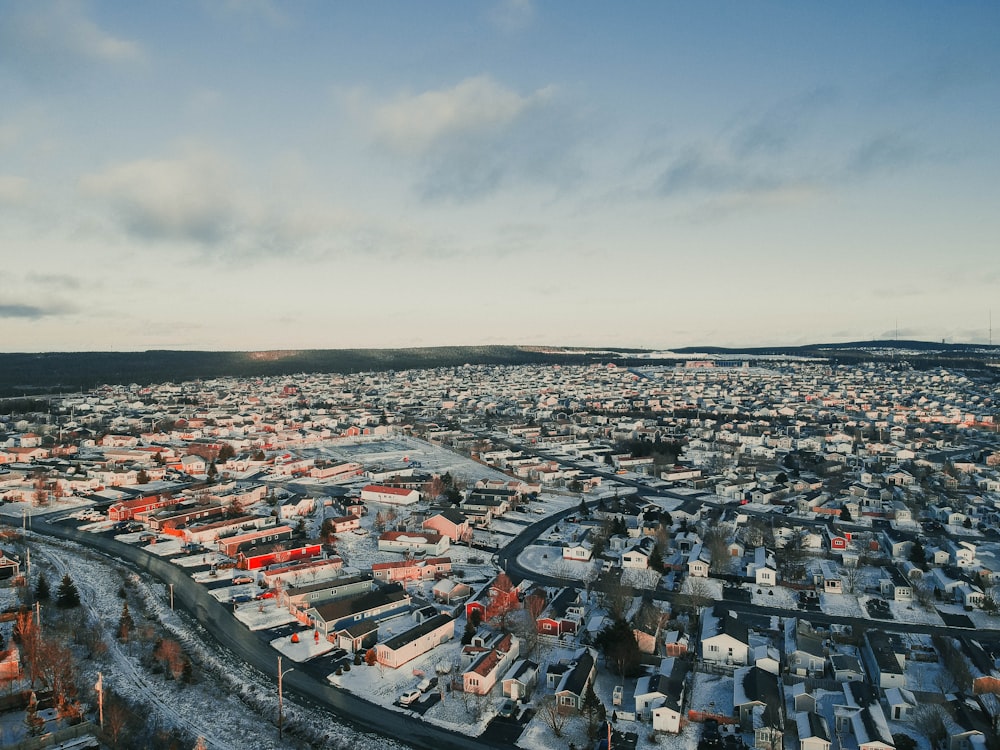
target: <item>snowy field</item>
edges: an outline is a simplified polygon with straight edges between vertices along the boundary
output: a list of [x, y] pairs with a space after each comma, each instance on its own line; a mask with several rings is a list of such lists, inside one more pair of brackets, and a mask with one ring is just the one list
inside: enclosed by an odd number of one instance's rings
[[519, 564], [529, 570], [537, 571], [542, 574], [581, 581], [593, 580], [596, 576], [599, 569], [594, 562], [571, 561], [562, 558], [562, 548], [545, 545], [528, 545], [517, 558]]

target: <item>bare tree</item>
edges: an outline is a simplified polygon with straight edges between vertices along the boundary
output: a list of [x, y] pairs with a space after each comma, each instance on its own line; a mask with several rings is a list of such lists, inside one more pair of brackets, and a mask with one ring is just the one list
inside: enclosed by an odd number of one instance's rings
[[562, 736], [568, 720], [568, 715], [562, 712], [554, 695], [546, 695], [539, 703], [538, 712], [546, 726], [550, 728], [554, 736], [558, 738]]
[[179, 678], [182, 672], [184, 664], [184, 654], [183, 650], [178, 642], [172, 639], [163, 639], [159, 644], [153, 655], [158, 660], [162, 663], [167, 673], [175, 679]]
[[732, 527], [728, 524], [720, 524], [710, 528], [706, 533], [704, 540], [704, 544], [711, 557], [710, 567], [713, 572], [720, 573], [728, 573], [732, 566], [732, 558], [729, 552], [729, 544], [732, 538]]
[[116, 749], [128, 746], [128, 739], [131, 732], [132, 716], [128, 708], [120, 698], [109, 692], [105, 697], [104, 728], [104, 733], [109, 741], [112, 748]]
[[504, 632], [509, 632], [511, 619], [513, 615], [521, 606], [513, 583], [506, 573], [499, 573], [491, 587], [490, 598], [488, 602], [484, 619], [498, 629]]
[[713, 601], [711, 588], [707, 579], [695, 576], [688, 576], [685, 580], [680, 596], [677, 599], [678, 603], [689, 607], [696, 618], [700, 615], [701, 610]]
[[634, 598], [634, 590], [622, 581], [620, 573], [615, 577], [609, 577], [599, 584], [598, 595], [604, 608], [613, 620], [623, 619], [631, 606]]
[[862, 569], [860, 565], [852, 565], [844, 567], [844, 573], [842, 577], [842, 585], [845, 592], [849, 594], [856, 594], [860, 592], [863, 586], [865, 578]]
[[29, 610], [18, 613], [13, 632], [14, 640], [19, 644], [21, 653], [25, 663], [28, 668], [32, 686], [34, 686], [41, 664], [42, 641], [40, 631], [35, 621], [33, 612]]
[[947, 738], [947, 732], [944, 721], [944, 713], [942, 707], [936, 704], [923, 704], [913, 712], [911, 721], [915, 728], [931, 741], [931, 747], [938, 747], [941, 742]]

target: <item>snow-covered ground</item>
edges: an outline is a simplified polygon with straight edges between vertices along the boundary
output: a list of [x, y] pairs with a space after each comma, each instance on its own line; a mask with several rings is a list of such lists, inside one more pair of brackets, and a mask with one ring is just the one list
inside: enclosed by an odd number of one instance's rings
[[[154, 714], [163, 726], [175, 726], [205, 739], [207, 747], [220, 750], [240, 750], [250, 747], [272, 750], [301, 747], [303, 743], [287, 733], [283, 742], [277, 738], [273, 722], [277, 714], [277, 700], [273, 680], [218, 649], [203, 643], [201, 629], [178, 612], [170, 611], [168, 594], [161, 584], [151, 584], [126, 569], [73, 544], [35, 537], [32, 542], [32, 564], [51, 570], [50, 581], [68, 573], [76, 583], [90, 618], [102, 625], [106, 632], [114, 632], [123, 603], [118, 593], [124, 580], [140, 604], [133, 610], [136, 621], [158, 621], [169, 635], [176, 639], [199, 666], [195, 684], [189, 685], [148, 674], [138, 661], [137, 649], [107, 637], [108, 652], [80, 662], [81, 684], [95, 685], [98, 670], [104, 674], [104, 685]], [[298, 727], [298, 733], [315, 739], [314, 747], [403, 750], [404, 744], [359, 732], [340, 723], [335, 716], [315, 709], [305, 709], [285, 697], [286, 727]], [[95, 697], [92, 692], [81, 697], [93, 710]], [[4, 745], [20, 737], [4, 736]], [[23, 730], [23, 713], [15, 714]], [[10, 589], [2, 590], [8, 598]]]
[[748, 584], [743, 587], [750, 590], [752, 603], [758, 605], [783, 608], [793, 611], [797, 609], [798, 596], [796, 591], [782, 586], [757, 586]]
[[274, 599], [269, 599], [234, 605], [234, 617], [253, 631], [265, 630], [283, 626], [298, 621], [286, 607], [278, 606]]
[[281, 636], [270, 641], [270, 645], [282, 654], [295, 662], [303, 662], [332, 651], [335, 647], [331, 642], [311, 629], [303, 629], [294, 632], [291, 636]]
[[528, 545], [518, 557], [518, 563], [527, 569], [537, 571], [542, 574], [581, 581], [591, 580], [595, 578], [599, 569], [596, 562], [571, 561], [562, 558], [562, 548], [544, 545]]

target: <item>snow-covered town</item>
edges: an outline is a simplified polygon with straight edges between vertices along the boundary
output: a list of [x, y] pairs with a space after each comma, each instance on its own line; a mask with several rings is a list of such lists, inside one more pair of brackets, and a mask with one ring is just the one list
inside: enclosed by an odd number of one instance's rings
[[94, 392], [7, 401], [0, 410], [0, 742], [4, 747], [419, 748], [759, 748], [763, 750], [965, 750], [997, 748], [1000, 711], [1000, 441], [995, 390], [960, 373], [765, 358], [737, 361], [703, 358], [665, 366], [488, 366], [104, 387]]

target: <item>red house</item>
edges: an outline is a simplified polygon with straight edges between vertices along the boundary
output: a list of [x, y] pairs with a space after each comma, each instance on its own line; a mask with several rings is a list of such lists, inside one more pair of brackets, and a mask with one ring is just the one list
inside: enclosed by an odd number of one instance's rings
[[486, 622], [493, 618], [498, 611], [519, 608], [521, 603], [519, 587], [515, 586], [506, 574], [500, 573], [489, 586], [485, 588], [477, 599], [466, 604], [466, 618], [471, 618], [474, 612], [478, 612], [481, 622]]
[[237, 557], [237, 568], [244, 570], [256, 570], [277, 563], [293, 563], [297, 561], [308, 560], [321, 555], [321, 543], [313, 542], [295, 545], [278, 542], [239, 553]]
[[138, 514], [147, 514], [155, 510], [177, 504], [177, 500], [170, 498], [163, 498], [157, 495], [118, 502], [111, 505], [108, 510], [109, 521], [122, 521], [133, 520]]

